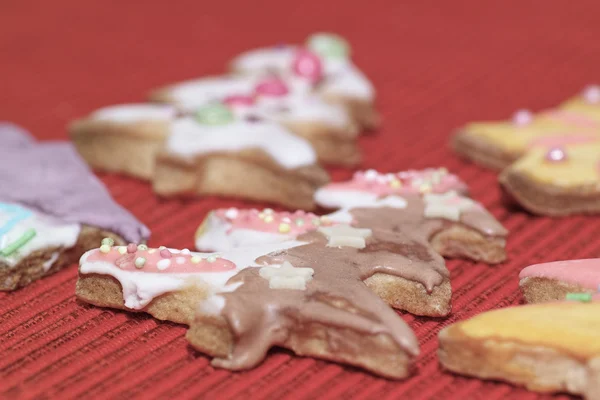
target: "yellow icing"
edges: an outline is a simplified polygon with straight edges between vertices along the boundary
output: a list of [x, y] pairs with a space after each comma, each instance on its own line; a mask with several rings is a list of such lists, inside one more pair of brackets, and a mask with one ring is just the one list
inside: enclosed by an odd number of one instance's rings
[[510, 168], [515, 171], [518, 171], [541, 183], [545, 183], [567, 188], [591, 185], [595, 185], [589, 189], [594, 190], [596, 185], [598, 185], [600, 180], [600, 141], [594, 143], [586, 144], [571, 145], [564, 147], [567, 156], [567, 160], [560, 162], [549, 162], [545, 159], [547, 150], [540, 148], [533, 149], [513, 164]]
[[600, 302], [592, 303], [579, 303], [566, 302], [562, 303], [549, 303], [528, 305], [508, 308], [483, 313], [469, 320], [455, 324], [450, 330], [451, 334], [457, 331], [469, 338], [482, 340], [487, 339], [505, 340], [551, 348], [584, 358], [600, 354]]

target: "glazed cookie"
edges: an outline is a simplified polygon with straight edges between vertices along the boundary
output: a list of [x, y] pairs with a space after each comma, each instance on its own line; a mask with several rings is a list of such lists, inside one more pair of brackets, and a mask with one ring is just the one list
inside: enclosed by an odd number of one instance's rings
[[503, 169], [525, 154], [531, 149], [539, 147], [547, 149], [560, 145], [586, 143], [597, 140], [600, 136], [600, 86], [590, 86], [580, 95], [564, 103], [557, 108], [543, 111], [535, 114], [527, 110], [518, 110], [510, 121], [484, 122], [477, 122], [471, 123], [460, 129], [458, 133], [453, 137], [452, 146], [457, 153], [466, 158], [485, 166], [496, 169]]
[[[414, 312], [429, 309], [436, 314], [449, 312], [450, 287], [443, 259], [432, 251], [428, 245], [401, 232], [353, 227], [343, 224], [318, 228], [289, 241], [243, 247], [216, 254], [196, 253], [166, 249], [150, 249], [132, 244], [119, 247], [104, 246], [82, 256], [77, 292], [79, 298], [97, 305], [149, 312], [157, 318], [192, 324], [187, 337], [194, 347], [214, 357], [214, 366], [236, 370], [252, 368], [260, 363], [271, 346], [287, 347], [299, 354], [327, 359], [361, 367], [386, 377], [403, 378], [411, 372], [419, 346], [414, 335], [401, 319], [379, 296], [392, 292]], [[196, 303], [200, 303], [197, 316], [190, 321]]]
[[61, 269], [77, 261], [86, 250], [96, 247], [102, 237], [109, 236], [111, 242], [139, 241], [146, 240], [149, 235], [148, 229], [122, 208], [114, 202], [102, 184], [95, 178], [70, 144], [61, 142], [36, 142], [25, 131], [10, 124], [0, 124], [0, 135], [3, 140], [0, 149], [0, 246], [0, 290], [14, 290]]
[[356, 143], [358, 128], [345, 108], [337, 104], [328, 103], [312, 92], [312, 88], [305, 80], [298, 78], [287, 78], [283, 76], [233, 76], [211, 77], [181, 83], [157, 90], [151, 94], [151, 100], [170, 103], [183, 110], [193, 111], [216, 102], [223, 102], [231, 106], [232, 111], [239, 116], [257, 115], [269, 121], [281, 124], [295, 134], [304, 138], [312, 144], [321, 162], [340, 165], [356, 165], [360, 160], [360, 153]]
[[520, 306], [486, 312], [466, 321], [459, 322], [444, 329], [439, 333], [440, 348], [438, 353], [441, 364], [450, 371], [484, 379], [502, 380], [540, 392], [564, 392], [581, 395], [588, 399], [599, 399], [600, 366], [600, 343], [598, 337], [600, 330], [600, 303], [561, 302]]
[[521, 289], [527, 302], [532, 303], [546, 302], [564, 300], [574, 300], [585, 301], [600, 300], [600, 259], [585, 259], [581, 260], [560, 261], [531, 265], [522, 270], [519, 276]]
[[[380, 174], [373, 170], [356, 173], [351, 181], [339, 183], [332, 183], [319, 189], [315, 195], [316, 204], [330, 208], [342, 208], [328, 217], [332, 220], [346, 223], [374, 225], [393, 230], [412, 230], [413, 234], [424, 240], [430, 241], [436, 251], [446, 257], [461, 257], [494, 264], [504, 261], [506, 257], [505, 247], [507, 231], [482, 205], [463, 195], [467, 190], [466, 185], [456, 176], [448, 173], [445, 169], [428, 169], [420, 171], [407, 171], [394, 174]], [[376, 218], [378, 222], [370, 221], [361, 215], [365, 213]]]
[[356, 121], [364, 128], [371, 129], [379, 126], [380, 118], [374, 107], [375, 99], [375, 91], [371, 83], [365, 76], [352, 62], [350, 58], [350, 47], [344, 39], [336, 35], [320, 33], [310, 36], [304, 46], [296, 46], [280, 45], [269, 48], [256, 49], [241, 54], [232, 61], [231, 68], [235, 73], [259, 75], [274, 73], [303, 78], [314, 87], [314, 91], [328, 101], [340, 104], [346, 107]]
[[309, 142], [292, 134], [282, 126], [255, 115], [240, 116], [232, 112], [231, 108], [223, 104], [214, 104], [197, 110], [195, 114], [177, 114], [171, 106], [145, 104], [116, 106], [98, 111], [85, 120], [73, 123], [71, 131], [73, 140], [84, 157], [95, 167], [124, 173], [152, 180], [154, 191], [163, 196], [183, 196], [214, 195], [233, 196], [276, 203], [295, 208], [313, 208], [314, 204], [312, 197], [316, 188], [329, 180], [327, 173], [316, 164], [316, 155]]
[[569, 144], [561, 146], [559, 141], [555, 141], [556, 145], [550, 148], [536, 148], [531, 150], [501, 173], [499, 179], [503, 187], [519, 204], [532, 213], [553, 216], [563, 216], [582, 213], [589, 214], [600, 212], [600, 135], [596, 141], [583, 144]]

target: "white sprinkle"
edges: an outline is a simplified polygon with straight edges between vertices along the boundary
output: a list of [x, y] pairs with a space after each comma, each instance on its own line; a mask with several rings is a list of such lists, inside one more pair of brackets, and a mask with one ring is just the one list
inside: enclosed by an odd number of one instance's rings
[[163, 259], [159, 261], [158, 261], [156, 265], [159, 270], [164, 270], [170, 267], [171, 265], [171, 260], [169, 259]]
[[229, 208], [225, 213], [225, 217], [229, 219], [233, 219], [237, 218], [239, 211], [238, 213], [238, 209], [234, 208]]
[[185, 248], [181, 251], [181, 254], [188, 255], [192, 254], [191, 253], [189, 249]]
[[176, 259], [176, 263], [182, 265], [180, 264], [184, 264], [186, 260], [186, 258], [182, 257], [177, 257]]

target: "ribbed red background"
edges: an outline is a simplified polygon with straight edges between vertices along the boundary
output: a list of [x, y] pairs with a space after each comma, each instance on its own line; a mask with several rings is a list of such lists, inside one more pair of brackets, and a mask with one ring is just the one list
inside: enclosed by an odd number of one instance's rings
[[[449, 261], [454, 291], [452, 316], [440, 320], [403, 315], [420, 339], [422, 350], [417, 375], [403, 382], [387, 381], [357, 370], [274, 350], [262, 366], [241, 374], [211, 368], [207, 358], [188, 348], [182, 326], [159, 322], [145, 315], [99, 309], [77, 302], [73, 294], [76, 275], [75, 266], [17, 292], [0, 295], [0, 393], [6, 398], [289, 398], [522, 399], [543, 397], [508, 385], [459, 377], [441, 371], [436, 358], [437, 332], [446, 325], [485, 310], [518, 303], [517, 272], [528, 264], [559, 259], [600, 256], [600, 222], [597, 217], [537, 218], [520, 211], [509, 211], [502, 205], [494, 174], [459, 160], [446, 147], [451, 129], [475, 118], [504, 118], [523, 105], [534, 109], [554, 105], [599, 77], [600, 49], [599, 1], [409, 1], [234, 1], [4, 0], [0, 1], [0, 118], [20, 123], [42, 139], [66, 139], [65, 124], [103, 105], [144, 100], [145, 93], [155, 86], [202, 75], [221, 73], [227, 60], [244, 49], [281, 42], [299, 42], [315, 30], [337, 31], [352, 42], [356, 63], [371, 77], [379, 91], [379, 105], [386, 121], [378, 134], [360, 139], [365, 155], [363, 166], [387, 171], [445, 165], [470, 184], [475, 199], [482, 201], [510, 230], [509, 263], [494, 267], [462, 261]], [[210, 198], [190, 202], [157, 200], [146, 184], [122, 177], [101, 175], [115, 198], [151, 227], [153, 246], [193, 247], [193, 233], [209, 209], [231, 205], [244, 206], [243, 202]], [[351, 171], [335, 170], [334, 178], [350, 177]]]

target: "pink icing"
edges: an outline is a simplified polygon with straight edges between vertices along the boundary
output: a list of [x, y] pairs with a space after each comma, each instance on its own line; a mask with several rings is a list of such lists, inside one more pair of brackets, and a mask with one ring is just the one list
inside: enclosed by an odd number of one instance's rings
[[600, 284], [600, 259], [583, 259], [577, 260], [561, 261], [531, 265], [522, 270], [519, 276], [520, 279], [531, 277], [539, 277], [553, 279], [579, 285], [597, 291]]
[[567, 145], [572, 145], [590, 143], [600, 140], [596, 137], [588, 135], [572, 134], [566, 134], [564, 135], [550, 136], [538, 138], [533, 140], [529, 143], [529, 148], [540, 147], [548, 147], [546, 148], [561, 147]]
[[302, 49], [297, 51], [292, 64], [292, 69], [296, 75], [308, 79], [310, 82], [315, 83], [321, 79], [323, 75], [323, 67], [320, 58], [313, 53], [307, 50]]
[[227, 97], [222, 101], [226, 104], [232, 107], [248, 107], [253, 105], [255, 100], [254, 98], [250, 96], [240, 95], [232, 95]]
[[[157, 249], [137, 250], [132, 253], [126, 252], [124, 255], [117, 251], [118, 246], [112, 248], [108, 253], [103, 253], [98, 249], [94, 250], [88, 255], [87, 260], [89, 262], [99, 261], [112, 263], [121, 269], [128, 271], [136, 271], [158, 273], [189, 273], [212, 272], [223, 272], [235, 269], [236, 265], [231, 261], [221, 258], [217, 258], [212, 263], [203, 257], [199, 263], [192, 263], [192, 254], [183, 252], [177, 253], [173, 252], [171, 257], [164, 257], [163, 252]], [[135, 267], [135, 260], [139, 257], [143, 257], [146, 261], [142, 268]], [[150, 250], [155, 250], [151, 254]], [[162, 260], [163, 264], [159, 264]]]
[[243, 210], [234, 209], [234, 215], [231, 214], [232, 209], [219, 209], [214, 211], [215, 215], [220, 218], [231, 224], [231, 227], [227, 233], [231, 233], [234, 229], [245, 229], [263, 232], [278, 233], [295, 236], [317, 228], [319, 226], [323, 226], [332, 225], [332, 222], [321, 218], [317, 215], [299, 210], [292, 213], [288, 212], [260, 211], [255, 209]]
[[325, 190], [348, 191], [356, 191], [372, 193], [382, 196], [394, 194], [411, 193], [419, 193], [424, 185], [428, 187], [430, 193], [443, 193], [451, 190], [466, 191], [466, 186], [456, 175], [450, 174], [442, 170], [430, 168], [423, 170], [411, 170], [400, 172], [393, 174], [381, 174], [372, 170], [364, 172], [362, 171], [356, 172], [350, 181], [334, 183], [330, 183], [324, 187]]
[[564, 110], [553, 110], [544, 114], [552, 119], [561, 122], [574, 125], [581, 128], [590, 128], [592, 129], [600, 127], [600, 122], [588, 116], [574, 111]]
[[287, 95], [289, 92], [287, 85], [279, 78], [274, 77], [272, 78], [267, 78], [258, 83], [255, 88], [255, 92], [259, 95], [268, 96], [278, 97]]

